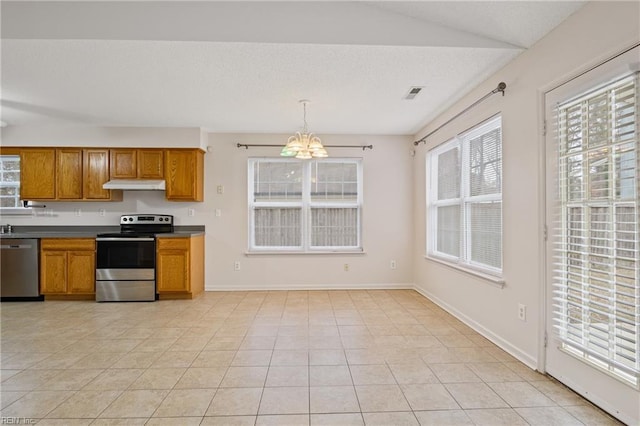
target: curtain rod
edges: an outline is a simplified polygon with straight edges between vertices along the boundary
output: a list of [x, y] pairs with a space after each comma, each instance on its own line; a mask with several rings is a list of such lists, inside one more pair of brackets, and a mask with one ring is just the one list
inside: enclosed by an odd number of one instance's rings
[[[367, 149], [373, 149], [373, 145], [322, 145], [326, 148], [361, 148], [363, 151]], [[248, 149], [251, 147], [277, 147], [282, 148], [285, 144], [280, 145], [272, 144], [245, 144], [237, 143], [237, 148], [243, 148]]]
[[414, 142], [415, 147], [421, 143], [426, 143], [426, 139], [463, 114], [494, 94], [498, 93], [502, 93], [503, 97], [507, 86], [504, 82], [500, 82], [497, 87], [455, 115], [432, 131], [420, 139]]

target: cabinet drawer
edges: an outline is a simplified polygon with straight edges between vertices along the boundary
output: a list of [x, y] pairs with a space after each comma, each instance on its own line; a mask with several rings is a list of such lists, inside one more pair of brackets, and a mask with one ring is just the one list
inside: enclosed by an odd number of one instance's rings
[[86, 250], [95, 251], [95, 239], [75, 238], [56, 238], [54, 239], [41, 239], [40, 246], [42, 250]]
[[157, 250], [188, 250], [190, 245], [189, 238], [159, 238], [157, 241]]

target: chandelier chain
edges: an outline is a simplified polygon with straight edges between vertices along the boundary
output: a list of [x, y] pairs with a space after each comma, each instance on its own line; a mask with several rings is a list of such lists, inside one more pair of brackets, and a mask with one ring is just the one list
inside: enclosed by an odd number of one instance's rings
[[303, 122], [304, 124], [303, 129], [303, 133], [306, 134], [308, 133], [307, 127], [306, 112], [306, 106], [307, 102], [303, 102]]

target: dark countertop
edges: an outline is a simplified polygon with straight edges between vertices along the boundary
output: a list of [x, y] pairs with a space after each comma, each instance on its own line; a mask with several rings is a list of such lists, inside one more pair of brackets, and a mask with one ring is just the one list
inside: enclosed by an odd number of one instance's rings
[[203, 235], [205, 234], [205, 233], [204, 229], [200, 231], [198, 230], [176, 230], [175, 232], [171, 233], [166, 233], [158, 234], [155, 236], [160, 236], [163, 238], [168, 238], [191, 237]]
[[[13, 226], [13, 233], [8, 233], [0, 234], [0, 239], [22, 239], [61, 238], [94, 238], [101, 233], [114, 233], [119, 232], [120, 227], [116, 226]], [[174, 238], [204, 235], [206, 229], [202, 224], [195, 226], [175, 226], [175, 232], [171, 233], [162, 233], [162, 237]]]

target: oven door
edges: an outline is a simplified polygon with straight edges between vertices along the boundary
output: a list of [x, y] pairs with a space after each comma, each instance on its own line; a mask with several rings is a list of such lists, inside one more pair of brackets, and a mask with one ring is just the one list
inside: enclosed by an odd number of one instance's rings
[[155, 267], [156, 263], [155, 242], [154, 237], [99, 237], [95, 239], [97, 244], [96, 275], [96, 301], [101, 302], [134, 301], [155, 301]]
[[97, 252], [96, 267], [98, 270], [103, 269], [151, 269], [155, 270], [156, 261], [155, 244], [155, 239], [151, 237], [142, 237], [138, 238], [134, 237], [99, 237], [96, 239], [97, 245]]

